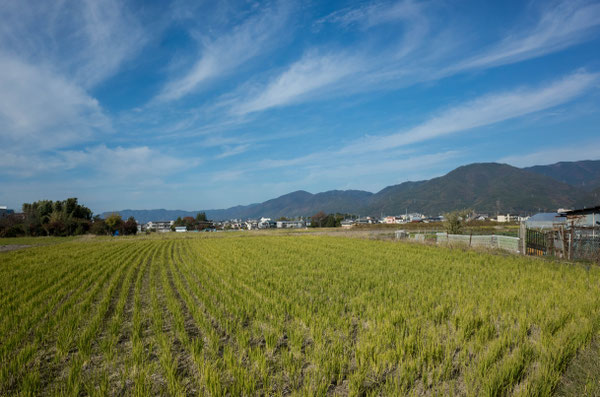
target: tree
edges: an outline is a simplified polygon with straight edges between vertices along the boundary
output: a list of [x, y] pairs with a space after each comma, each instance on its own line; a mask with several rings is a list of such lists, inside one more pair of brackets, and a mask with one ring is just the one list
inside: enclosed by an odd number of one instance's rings
[[205, 212], [199, 212], [196, 216], [196, 221], [201, 222], [205, 222], [207, 221], [207, 217]]
[[323, 211], [319, 211], [319, 212], [311, 217], [311, 226], [314, 227], [323, 227], [323, 225], [327, 218], [327, 213], [326, 215]]
[[462, 210], [458, 211], [454, 211], [444, 214], [445, 222], [444, 226], [448, 234], [462, 234], [463, 227], [466, 222], [468, 216], [470, 212], [469, 210]]
[[121, 230], [123, 225], [123, 221], [119, 213], [112, 213], [107, 219], [106, 217], [105, 223], [110, 234], [114, 234], [117, 230]]
[[127, 221], [123, 224], [123, 233], [126, 235], [134, 235], [138, 232], [137, 224], [136, 220], [132, 217], [129, 217]]

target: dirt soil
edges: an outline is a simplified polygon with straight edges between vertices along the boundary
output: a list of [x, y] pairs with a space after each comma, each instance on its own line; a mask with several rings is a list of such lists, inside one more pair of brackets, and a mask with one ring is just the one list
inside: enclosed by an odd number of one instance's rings
[[15, 250], [20, 249], [31, 247], [31, 245], [0, 245], [0, 252], [6, 252]]

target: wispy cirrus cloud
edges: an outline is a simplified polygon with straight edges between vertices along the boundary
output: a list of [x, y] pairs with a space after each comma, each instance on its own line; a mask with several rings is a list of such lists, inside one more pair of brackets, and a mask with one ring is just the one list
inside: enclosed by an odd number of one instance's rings
[[351, 54], [346, 50], [328, 51], [308, 50], [304, 56], [264, 84], [253, 84], [232, 94], [225, 103], [231, 106], [231, 112], [237, 116], [319, 99], [325, 92], [329, 98], [352, 93], [403, 87], [444, 78], [469, 70], [490, 68], [534, 58], [559, 51], [590, 39], [600, 25], [600, 4], [578, 1], [557, 2], [534, 17], [537, 21], [533, 26], [507, 32], [505, 37], [476, 55], [469, 55], [465, 47], [454, 53], [447, 48], [463, 47], [469, 43], [457, 44], [440, 36], [453, 37], [452, 31], [430, 30], [431, 25], [445, 25], [439, 16], [429, 7], [420, 3], [405, 2], [380, 2], [337, 11], [319, 20], [317, 24], [332, 23], [347, 28], [358, 27], [363, 30], [393, 21], [403, 27], [401, 34], [394, 40], [374, 46], [368, 31], [363, 33], [364, 39], [357, 44]]
[[7, 56], [17, 57], [25, 62], [52, 68], [54, 72], [70, 76], [73, 83], [86, 88], [93, 87], [114, 74], [125, 61], [134, 57], [148, 40], [149, 33], [145, 32], [141, 24], [120, 0], [83, 0], [81, 1], [41, 2], [26, 1], [14, 2], [4, 2], [0, 8], [0, 50]]
[[129, 181], [134, 185], [149, 180], [155, 180], [199, 165], [203, 159], [184, 159], [164, 153], [152, 148], [145, 146], [122, 147], [122, 146], [111, 147], [101, 144], [78, 150], [57, 150], [50, 153], [31, 153], [25, 154], [12, 151], [0, 150], [0, 166], [4, 173], [24, 177], [28, 177], [38, 174], [49, 175], [77, 169], [92, 173], [95, 177], [108, 178], [113, 181]]
[[241, 115], [290, 104], [300, 100], [304, 96], [332, 86], [351, 75], [360, 71], [364, 66], [362, 59], [343, 53], [332, 53], [322, 55], [312, 51], [287, 68], [284, 72], [271, 80], [266, 86], [242, 99], [232, 107], [232, 114]]
[[[319, 152], [314, 152], [294, 158], [276, 159], [265, 159], [255, 164], [254, 169], [295, 168], [317, 169], [320, 175], [342, 169], [349, 175], [366, 175], [360, 169], [384, 171], [388, 165], [405, 166], [409, 163], [396, 159], [400, 157], [406, 159], [417, 158], [423, 160], [432, 161], [432, 157], [417, 154], [407, 146], [432, 139], [463, 132], [531, 114], [565, 104], [577, 98], [597, 86], [600, 80], [600, 74], [580, 71], [537, 88], [523, 87], [505, 92], [487, 94], [473, 100], [442, 110], [417, 126], [393, 134], [368, 136], [342, 147]], [[444, 153], [444, 160], [456, 157], [457, 151], [451, 150]], [[381, 168], [376, 164], [384, 164]]]
[[380, 151], [416, 143], [443, 136], [497, 123], [554, 107], [569, 102], [597, 85], [600, 77], [598, 73], [577, 72], [562, 79], [534, 89], [528, 88], [522, 88], [507, 92], [486, 95], [466, 103], [449, 108], [421, 124], [407, 130], [384, 136], [375, 136], [362, 139], [341, 149], [343, 153], [354, 153], [366, 151]]
[[600, 27], [600, 4], [596, 2], [579, 1], [578, 0], [558, 2], [542, 12], [536, 24], [532, 28], [529, 24], [524, 28], [510, 33], [498, 43], [481, 53], [457, 63], [442, 73], [453, 73], [464, 70], [493, 67], [517, 62], [534, 58], [561, 50], [589, 39], [594, 30]]
[[600, 146], [600, 140], [593, 140], [573, 145], [569, 145], [558, 148], [554, 147], [549, 147], [534, 151], [503, 157], [498, 160], [499, 162], [506, 163], [516, 166], [521, 167], [550, 164], [563, 161], [577, 161], [585, 159], [592, 160], [600, 160], [600, 153], [598, 149]]
[[215, 157], [218, 159], [221, 159], [241, 154], [247, 151], [251, 148], [251, 144], [240, 144], [242, 145], [230, 146], [225, 146], [224, 151]]
[[316, 25], [321, 25], [325, 23], [331, 23], [338, 24], [344, 27], [349, 27], [353, 24], [365, 29], [375, 26], [400, 20], [411, 20], [416, 18], [420, 18], [422, 11], [422, 4], [415, 3], [414, 1], [406, 0], [408, 1], [390, 2], [375, 2], [355, 7], [350, 7], [338, 10], [316, 21]]
[[237, 67], [254, 58], [272, 49], [279, 40], [283, 34], [282, 30], [286, 26], [291, 9], [289, 5], [280, 2], [277, 7], [266, 9], [235, 27], [230, 31], [212, 39], [204, 37], [200, 37], [201, 45], [201, 55], [191, 68], [181, 75], [175, 76], [168, 81], [154, 100], [161, 102], [176, 100], [187, 95], [196, 90], [205, 82], [232, 73]]

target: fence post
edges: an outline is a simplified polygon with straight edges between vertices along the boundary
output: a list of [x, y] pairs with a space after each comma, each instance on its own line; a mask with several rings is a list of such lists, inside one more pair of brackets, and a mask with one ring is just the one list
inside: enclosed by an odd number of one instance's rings
[[521, 222], [519, 231], [520, 245], [521, 254], [525, 255], [526, 253], [526, 226], [525, 222]]

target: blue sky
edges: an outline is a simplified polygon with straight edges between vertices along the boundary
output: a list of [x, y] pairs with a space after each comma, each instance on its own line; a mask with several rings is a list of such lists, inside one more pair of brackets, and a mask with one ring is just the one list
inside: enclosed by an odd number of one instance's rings
[[334, 189], [360, 189], [376, 191], [388, 185], [442, 175], [464, 163], [496, 161], [519, 166], [600, 158], [600, 2], [588, 1], [413, 1], [335, 2], [281, 1], [263, 2], [207, 1], [201, 2], [53, 1], [45, 2], [0, 0], [0, 203], [18, 209], [24, 201], [77, 197], [96, 212], [133, 208], [208, 209], [258, 202], [299, 189], [316, 192]]

